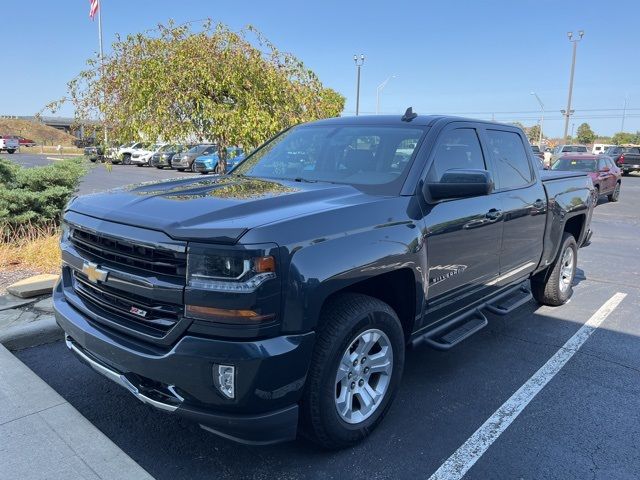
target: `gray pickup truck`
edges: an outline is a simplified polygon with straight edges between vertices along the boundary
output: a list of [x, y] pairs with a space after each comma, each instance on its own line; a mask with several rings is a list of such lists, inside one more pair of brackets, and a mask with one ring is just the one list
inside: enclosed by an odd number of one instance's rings
[[489, 324], [486, 312], [505, 316], [533, 298], [546, 305], [562, 305], [571, 295], [579, 248], [589, 243], [593, 184], [584, 172], [541, 171], [522, 130], [508, 125], [443, 116], [418, 116], [410, 111], [404, 115], [328, 119], [290, 128], [251, 153], [228, 175], [148, 183], [76, 198], [66, 208], [61, 246], [63, 263], [61, 279], [54, 291], [55, 318], [65, 332], [67, 346], [84, 362], [154, 408], [192, 420], [212, 432], [240, 442], [261, 444], [292, 440], [300, 432], [326, 448], [343, 448], [362, 440], [376, 427], [390, 407], [402, 376], [406, 344], [423, 344], [442, 351], [451, 349]]

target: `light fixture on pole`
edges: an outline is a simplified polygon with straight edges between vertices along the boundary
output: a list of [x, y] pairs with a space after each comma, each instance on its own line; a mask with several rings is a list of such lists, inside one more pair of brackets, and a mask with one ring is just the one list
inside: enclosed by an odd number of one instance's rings
[[397, 74], [396, 76], [395, 74], [390, 76], [379, 85], [378, 85], [376, 93], [376, 114], [379, 114], [380, 100], [380, 95], [382, 91], [386, 86], [391, 79], [393, 78], [397, 78]]
[[359, 58], [358, 55], [354, 55], [353, 59], [357, 68], [356, 96], [356, 116], [360, 115], [359, 114], [359, 105], [360, 89], [360, 85], [361, 67], [365, 60], [364, 54], [361, 54]]
[[566, 112], [565, 119], [564, 132], [564, 136], [565, 142], [567, 138], [569, 122], [569, 118], [573, 111], [571, 108], [575, 66], [576, 57], [577, 43], [583, 38], [584, 34], [584, 30], [579, 30], [577, 38], [574, 38], [573, 32], [568, 32], [567, 35], [570, 42], [572, 42], [573, 46], [572, 62], [571, 69], [569, 86], [567, 107], [565, 111]]
[[540, 106], [541, 110], [541, 116], [539, 130], [539, 138], [538, 145], [541, 151], [542, 149], [543, 128], [544, 120], [544, 104], [536, 93], [532, 91], [532, 92], [529, 93], [534, 96], [538, 102]]

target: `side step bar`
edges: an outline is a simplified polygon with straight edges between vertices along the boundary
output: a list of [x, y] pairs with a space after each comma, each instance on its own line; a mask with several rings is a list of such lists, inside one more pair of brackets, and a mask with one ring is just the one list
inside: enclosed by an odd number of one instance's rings
[[487, 303], [480, 304], [474, 309], [450, 320], [430, 331], [413, 339], [410, 345], [415, 346], [422, 342], [437, 350], [448, 350], [488, 325], [488, 320], [481, 310], [486, 310], [497, 315], [507, 315], [531, 300], [533, 296], [526, 283], [523, 283], [507, 290]]
[[412, 341], [413, 345], [423, 342], [435, 349], [444, 351], [448, 350], [488, 325], [488, 320], [478, 308], [472, 311], [454, 319], [439, 327]]
[[521, 306], [533, 299], [531, 291], [522, 285], [520, 286], [509, 290], [495, 299], [483, 308], [497, 315], [505, 315], [509, 314]]

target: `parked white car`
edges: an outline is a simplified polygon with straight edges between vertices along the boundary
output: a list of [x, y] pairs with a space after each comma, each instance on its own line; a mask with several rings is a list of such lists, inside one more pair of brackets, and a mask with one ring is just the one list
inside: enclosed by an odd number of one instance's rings
[[159, 143], [155, 144], [149, 145], [134, 152], [131, 156], [131, 163], [140, 166], [144, 165], [149, 166], [150, 164], [151, 157], [167, 144], [165, 143]]
[[143, 142], [130, 142], [130, 143], [122, 145], [114, 151], [112, 160], [115, 164], [120, 162], [125, 165], [131, 164], [131, 160], [133, 155], [139, 151], [148, 147], [150, 144]]
[[601, 154], [610, 147], [614, 146], [616, 145], [608, 144], [601, 144], [597, 143], [593, 145], [592, 150], [592, 154]]
[[19, 149], [19, 141], [17, 138], [13, 138], [8, 136], [4, 137], [0, 137], [0, 152], [5, 151], [10, 154], [12, 154]]

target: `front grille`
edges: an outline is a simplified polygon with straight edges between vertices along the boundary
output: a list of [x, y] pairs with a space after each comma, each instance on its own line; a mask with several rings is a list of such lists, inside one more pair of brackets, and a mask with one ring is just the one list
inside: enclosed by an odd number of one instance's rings
[[73, 289], [96, 313], [102, 315], [106, 312], [109, 318], [126, 327], [135, 329], [154, 336], [164, 336], [181, 319], [182, 306], [158, 302], [102, 284], [98, 285], [90, 282], [87, 276], [77, 271], [73, 271]]
[[73, 245], [83, 257], [89, 260], [103, 264], [157, 274], [185, 278], [186, 274], [186, 254], [137, 244], [131, 241], [91, 232], [76, 228], [72, 228], [70, 235], [70, 240]]

